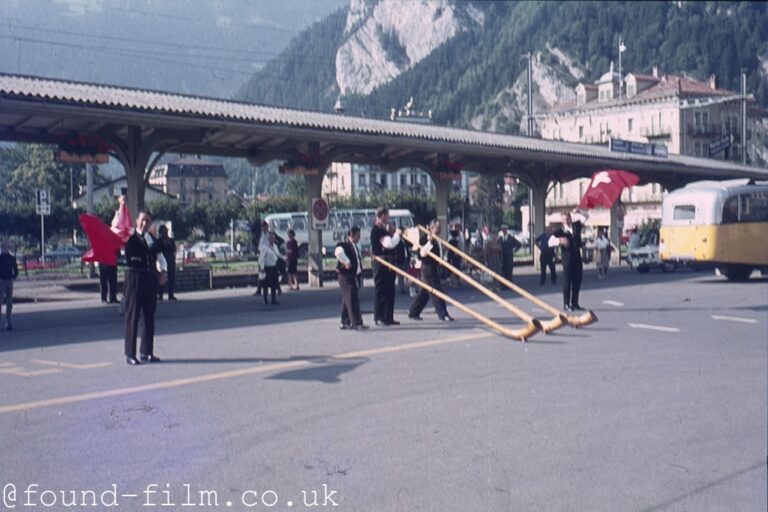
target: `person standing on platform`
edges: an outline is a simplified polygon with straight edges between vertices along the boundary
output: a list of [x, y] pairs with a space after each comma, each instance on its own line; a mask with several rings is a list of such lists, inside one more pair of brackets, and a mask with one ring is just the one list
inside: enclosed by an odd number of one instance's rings
[[[391, 326], [400, 324], [394, 318], [395, 290], [395, 272], [378, 262], [373, 260], [372, 266], [374, 281], [374, 319], [376, 325]], [[396, 248], [400, 242], [400, 236], [389, 226], [389, 208], [381, 206], [377, 209], [375, 223], [372, 229], [370, 238], [372, 254], [395, 266], [397, 262]]]
[[288, 281], [289, 289], [299, 291], [299, 284], [297, 275], [298, 273], [297, 269], [298, 265], [299, 249], [298, 243], [295, 237], [295, 233], [292, 229], [288, 231], [288, 240], [286, 243], [286, 258]]
[[143, 362], [159, 362], [160, 360], [154, 353], [155, 314], [158, 296], [158, 286], [165, 284], [167, 277], [167, 264], [157, 241], [149, 232], [151, 217], [148, 211], [140, 211], [136, 219], [135, 230], [125, 244], [126, 268], [124, 287], [125, 319], [125, 353], [128, 365], [136, 365], [140, 364], [136, 357], [136, 345], [138, 328], [141, 324], [141, 336], [140, 357]]
[[341, 319], [340, 330], [351, 329], [360, 330], [367, 329], [362, 320], [359, 301], [359, 285], [362, 274], [362, 260], [358, 245], [360, 238], [360, 229], [356, 225], [349, 229], [346, 241], [338, 244], [335, 249], [334, 254], [338, 261], [337, 265], [338, 281], [342, 296], [341, 309]]
[[599, 228], [597, 237], [595, 240], [595, 248], [597, 252], [596, 257], [596, 265], [598, 272], [598, 278], [603, 279], [607, 277], [610, 258], [611, 245], [604, 228]]
[[100, 291], [101, 302], [107, 304], [105, 303], [113, 304], [118, 302], [117, 297], [117, 262], [115, 257], [115, 262], [98, 262], [99, 271]]
[[555, 230], [548, 242], [549, 247], [561, 246], [561, 253], [563, 272], [563, 309], [567, 311], [583, 310], [579, 302], [579, 295], [583, 277], [582, 242], [581, 235], [583, 224], [588, 216], [576, 210], [573, 214], [567, 212], [561, 213], [562, 227]]
[[[488, 232], [484, 247], [486, 264], [495, 274], [501, 274], [503, 269], [503, 254], [501, 245], [499, 240], [492, 232]], [[499, 282], [495, 279], [490, 278], [490, 288], [497, 291], [501, 289]]]
[[10, 253], [8, 241], [3, 241], [0, 245], [0, 314], [2, 311], [2, 305], [5, 304], [6, 310], [6, 314], [5, 331], [13, 331], [11, 319], [13, 302], [13, 282], [18, 276], [19, 272], [16, 257]]
[[544, 286], [546, 279], [547, 267], [550, 271], [551, 282], [554, 286], [557, 282], [557, 277], [555, 261], [555, 250], [553, 247], [549, 247], [549, 239], [553, 232], [552, 226], [548, 226], [545, 231], [535, 240], [540, 252], [539, 256], [540, 270], [540, 279], [539, 284]]
[[268, 305], [268, 293], [271, 292], [271, 305], [280, 305], [276, 299], [276, 295], [279, 285], [278, 261], [281, 257], [277, 246], [275, 242], [275, 234], [270, 232], [267, 236], [267, 243], [263, 245], [260, 252], [259, 263], [263, 279], [260, 279], [261, 288], [263, 294], [264, 304]]
[[[441, 234], [441, 222], [434, 219], [429, 226], [429, 235], [422, 235], [419, 240], [419, 246], [418, 255], [421, 260], [421, 279], [435, 290], [441, 291], [441, 266], [430, 254], [435, 255], [438, 259], [443, 260], [443, 249], [441, 244], [436, 238]], [[422, 320], [420, 315], [431, 296], [436, 313], [441, 321], [454, 321], [448, 313], [445, 301], [422, 287], [412, 304], [409, 311], [409, 318], [413, 320]]]
[[499, 235], [499, 239], [502, 249], [502, 276], [511, 281], [513, 279], [514, 259], [514, 253], [522, 245], [513, 234], [509, 232], [507, 225], [502, 225]]
[[175, 240], [169, 236], [167, 226], [161, 225], [158, 230], [159, 236], [158, 242], [160, 251], [161, 251], [166, 261], [168, 270], [167, 271], [168, 276], [166, 285], [159, 287], [159, 292], [158, 296], [159, 300], [163, 300], [163, 292], [167, 287], [168, 297], [168, 301], [176, 301], [175, 293], [176, 251], [176, 247]]

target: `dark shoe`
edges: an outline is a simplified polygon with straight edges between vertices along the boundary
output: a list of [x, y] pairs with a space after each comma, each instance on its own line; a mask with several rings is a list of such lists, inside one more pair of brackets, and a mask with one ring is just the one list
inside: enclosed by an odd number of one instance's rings
[[447, 315], [441, 316], [438, 318], [442, 321], [450, 322], [454, 321], [454, 317], [453, 319], [449, 314], [445, 314]]
[[8, 323], [5, 328], [6, 331], [13, 331], [13, 327], [12, 324]]
[[387, 325], [391, 326], [395, 326], [400, 325], [400, 322], [398, 321], [393, 320], [389, 322], [387, 322]]
[[571, 310], [576, 311], [583, 311], [586, 309], [579, 305], [575, 305], [571, 307]]
[[153, 363], [160, 362], [161, 360], [160, 358], [152, 354], [148, 355], [141, 355], [141, 361]]
[[171, 301], [176, 301], [178, 300], [174, 295], [173, 297], [169, 297], [168, 300]]
[[342, 322], [339, 327], [340, 330], [346, 330], [351, 328], [351, 326], [347, 324], [343, 324]]
[[132, 366], [136, 366], [141, 364], [140, 363], [135, 357], [131, 357], [129, 355], [126, 359], [127, 364]]
[[353, 327], [353, 329], [357, 331], [364, 330], [368, 330], [369, 328], [368, 326], [364, 324], [360, 324]]
[[408, 318], [415, 321], [421, 321], [424, 319], [420, 316], [416, 315], [409, 315]]
[[564, 311], [573, 311], [573, 310], [570, 305], [564, 305], [563, 308]]
[[271, 303], [273, 305], [281, 305], [279, 304], [281, 303], [276, 300], [272, 300]]

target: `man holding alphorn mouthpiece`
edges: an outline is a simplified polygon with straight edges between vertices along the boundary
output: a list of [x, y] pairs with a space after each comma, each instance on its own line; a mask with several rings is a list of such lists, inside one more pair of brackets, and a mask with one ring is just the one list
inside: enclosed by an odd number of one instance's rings
[[549, 247], [555, 247], [560, 246], [563, 271], [563, 309], [567, 311], [583, 310], [579, 302], [579, 296], [583, 273], [583, 263], [581, 254], [582, 246], [581, 232], [583, 225], [587, 218], [586, 214], [577, 210], [572, 213], [564, 211], [561, 216], [563, 226], [554, 231], [548, 242]]
[[[443, 259], [443, 249], [440, 241], [436, 239], [441, 234], [441, 224], [439, 220], [433, 220], [429, 226], [429, 235], [422, 235], [419, 239], [418, 255], [422, 262], [421, 275], [422, 280], [436, 290], [442, 291], [440, 274], [441, 270], [440, 265], [429, 253], [441, 260]], [[409, 311], [409, 318], [413, 320], [422, 320], [420, 315], [430, 297], [438, 317], [443, 321], [453, 321], [452, 317], [448, 314], [446, 304], [444, 300], [431, 293], [422, 287], [412, 304]]]

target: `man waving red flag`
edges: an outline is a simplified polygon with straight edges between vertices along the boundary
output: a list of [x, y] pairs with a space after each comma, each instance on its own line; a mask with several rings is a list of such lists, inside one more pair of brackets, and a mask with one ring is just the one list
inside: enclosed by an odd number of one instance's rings
[[623, 188], [636, 185], [639, 181], [639, 177], [631, 172], [620, 170], [603, 170], [593, 174], [589, 187], [579, 203], [579, 209], [591, 209], [601, 206], [609, 209], [619, 197]]

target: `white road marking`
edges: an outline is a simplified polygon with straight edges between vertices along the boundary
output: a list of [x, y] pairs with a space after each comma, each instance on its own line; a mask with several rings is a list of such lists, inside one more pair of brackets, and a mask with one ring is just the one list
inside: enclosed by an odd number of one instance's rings
[[739, 317], [719, 315], [711, 315], [712, 320], [717, 320], [737, 322], [754, 324], [758, 323], [758, 320], [751, 318]]
[[602, 303], [608, 305], [619, 307], [623, 307], [625, 304], [621, 302], [610, 300], [603, 300]]
[[671, 327], [658, 326], [654, 325], [637, 323], [627, 323], [631, 328], [640, 329], [644, 329], [660, 331], [665, 332], [680, 332], [680, 329]]

